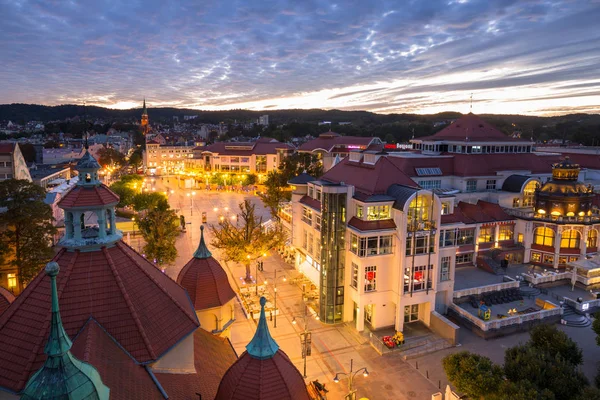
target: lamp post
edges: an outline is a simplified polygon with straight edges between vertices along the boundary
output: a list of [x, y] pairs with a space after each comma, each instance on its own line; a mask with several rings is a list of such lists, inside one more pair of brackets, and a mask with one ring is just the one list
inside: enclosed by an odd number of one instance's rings
[[190, 202], [191, 200], [190, 207], [190, 215], [193, 216], [193, 198], [196, 194], [196, 192], [194, 190], [191, 194], [189, 193], [188, 192], [187, 197], [190, 197]]
[[340, 379], [338, 378], [341, 376], [348, 376], [348, 387], [349, 393], [345, 396], [345, 400], [356, 400], [356, 391], [354, 388], [353, 382], [355, 377], [358, 373], [362, 372], [364, 377], [368, 377], [369, 373], [366, 367], [361, 368], [356, 371], [353, 371], [353, 359], [351, 359], [350, 364], [350, 372], [346, 373], [342, 372], [337, 372], [333, 380], [335, 383], [339, 383]]
[[[259, 269], [262, 273], [263, 269], [263, 261], [259, 261], [257, 258], [256, 271], [255, 280], [256, 286], [255, 284], [256, 290], [256, 294], [258, 297], [258, 273]], [[262, 257], [266, 257], [267, 253], [263, 253]], [[249, 256], [248, 257], [249, 259]]]
[[[283, 272], [283, 270], [275, 270], [274, 273], [274, 306], [275, 310], [274, 323], [274, 328], [278, 327], [277, 326], [277, 272]], [[283, 282], [287, 281], [287, 277], [283, 276]], [[267, 284], [267, 280], [265, 280], [265, 284]]]
[[[303, 302], [304, 308], [304, 317], [298, 317], [304, 319], [304, 331], [300, 334], [302, 350], [303, 366], [303, 377], [307, 379], [307, 372], [306, 374], [307, 364], [307, 356], [311, 356], [311, 333], [308, 329], [308, 308], [307, 304]], [[297, 324], [296, 317], [294, 317], [292, 321], [293, 326]], [[320, 319], [317, 315], [316, 320]]]

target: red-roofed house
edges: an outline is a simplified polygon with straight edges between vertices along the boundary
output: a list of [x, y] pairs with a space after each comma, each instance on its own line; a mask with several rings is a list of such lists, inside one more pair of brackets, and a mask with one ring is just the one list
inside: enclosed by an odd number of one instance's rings
[[319, 156], [323, 163], [323, 167], [324, 171], [328, 171], [335, 163], [336, 158], [342, 159], [347, 156], [353, 151], [371, 150], [378, 151], [382, 150], [384, 145], [382, 141], [377, 137], [367, 137], [343, 136], [334, 132], [327, 132], [322, 134], [318, 137], [303, 144], [298, 148], [298, 152], [305, 153], [315, 154]]

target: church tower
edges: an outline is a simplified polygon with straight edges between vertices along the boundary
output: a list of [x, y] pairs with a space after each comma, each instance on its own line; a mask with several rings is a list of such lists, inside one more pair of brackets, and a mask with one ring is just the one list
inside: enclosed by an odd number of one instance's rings
[[143, 109], [141, 119], [141, 124], [140, 124], [142, 132], [145, 136], [149, 131], [148, 117], [145, 99], [144, 97], [143, 105]]

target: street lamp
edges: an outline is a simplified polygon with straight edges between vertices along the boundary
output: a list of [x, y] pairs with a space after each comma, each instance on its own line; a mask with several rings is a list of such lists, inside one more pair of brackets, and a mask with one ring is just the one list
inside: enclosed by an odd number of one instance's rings
[[[278, 327], [277, 326], [277, 280], [277, 272], [283, 272], [283, 270], [275, 270], [274, 273], [274, 306], [275, 310], [274, 323], [274, 328]], [[285, 283], [288, 279], [284, 276], [283, 275], [283, 280]], [[265, 278], [264, 284], [266, 285], [267, 284], [267, 280]]]
[[[308, 308], [307, 304], [303, 302], [304, 308], [304, 317], [297, 317], [304, 320], [304, 331], [300, 335], [302, 350], [302, 355], [304, 367], [304, 372], [303, 377], [307, 378], [306, 370], [307, 366], [307, 357], [311, 355], [311, 333], [308, 329]], [[292, 322], [293, 326], [297, 324], [296, 317], [293, 317]], [[319, 318], [317, 315], [316, 317], [317, 321]]]
[[191, 204], [190, 207], [190, 215], [193, 216], [193, 198], [196, 194], [196, 192], [194, 191], [190, 194], [191, 193], [187, 193], [187, 197], [190, 197]]
[[351, 359], [350, 364], [350, 372], [348, 373], [341, 372], [337, 372], [333, 380], [335, 383], [339, 383], [340, 379], [339, 380], [340, 376], [348, 376], [348, 389], [349, 391], [345, 398], [347, 400], [356, 400], [356, 391], [354, 388], [353, 381], [355, 377], [358, 373], [362, 372], [364, 377], [368, 377], [369, 373], [366, 367], [361, 368], [356, 371], [353, 371], [353, 359]]

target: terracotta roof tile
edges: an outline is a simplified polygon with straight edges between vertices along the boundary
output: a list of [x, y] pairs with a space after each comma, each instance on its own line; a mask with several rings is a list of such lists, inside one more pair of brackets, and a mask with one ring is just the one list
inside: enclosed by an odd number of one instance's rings
[[394, 184], [399, 184], [412, 187], [418, 186], [402, 169], [391, 160], [394, 157], [380, 157], [374, 165], [350, 161], [346, 158], [326, 172], [321, 179], [327, 181], [334, 183], [339, 183], [344, 182], [345, 184], [352, 185], [359, 191], [367, 195], [378, 194], [385, 194], [388, 188]]
[[193, 257], [183, 268], [180, 272], [177, 278], [177, 282], [186, 289], [196, 310], [202, 310], [221, 306], [227, 303], [235, 297], [235, 293], [231, 287], [226, 273], [218, 262], [212, 257], [201, 259]]
[[356, 229], [360, 231], [368, 231], [383, 230], [396, 229], [396, 225], [392, 219], [373, 221], [366, 221], [359, 219], [356, 217], [352, 217], [348, 223], [348, 226]]
[[476, 115], [469, 113], [464, 115], [448, 126], [435, 134], [431, 136], [417, 138], [415, 139], [428, 141], [435, 140], [465, 140], [467, 137], [470, 142], [492, 141], [496, 142], [501, 141], [528, 142], [524, 140], [512, 139], [499, 130]]
[[300, 199], [300, 203], [301, 203], [319, 212], [321, 212], [321, 203], [317, 200], [305, 195]]
[[2, 143], [0, 143], [0, 154], [12, 154], [14, 149], [14, 143], [6, 142]]
[[104, 184], [94, 187], [85, 187], [76, 185], [59, 201], [58, 205], [60, 208], [85, 207], [111, 205], [117, 204], [119, 201], [119, 197], [106, 186]]
[[[128, 246], [118, 241], [114, 247], [84, 253], [61, 250], [54, 258], [64, 271], [57, 278], [58, 291], [61, 307], [61, 316], [65, 330], [72, 337], [80, 331], [90, 317], [95, 318], [118, 343], [140, 363], [154, 361], [199, 325], [193, 308], [185, 290]], [[46, 358], [42, 348], [48, 335], [50, 315], [50, 280], [42, 271], [0, 317], [0, 348], [9, 350], [0, 352], [0, 386], [15, 391], [21, 390], [31, 374], [39, 368]]]
[[14, 301], [15, 297], [11, 292], [6, 289], [2, 287], [0, 287], [0, 314], [1, 314], [8, 308], [10, 304]]
[[245, 400], [249, 399], [272, 400], [308, 400], [309, 398], [306, 386], [303, 377], [283, 351], [278, 350], [273, 357], [261, 360], [253, 357], [245, 351], [229, 369], [220, 384], [215, 400]]
[[508, 214], [497, 204], [484, 201], [478, 200], [477, 204], [472, 204], [460, 201], [454, 209], [453, 214], [445, 215], [441, 216], [441, 224], [448, 224], [460, 222], [466, 224], [471, 224], [491, 222], [511, 221], [515, 219], [514, 217]]

